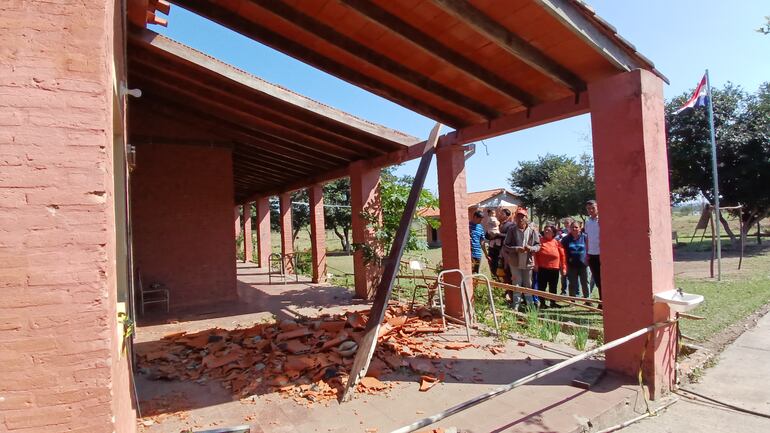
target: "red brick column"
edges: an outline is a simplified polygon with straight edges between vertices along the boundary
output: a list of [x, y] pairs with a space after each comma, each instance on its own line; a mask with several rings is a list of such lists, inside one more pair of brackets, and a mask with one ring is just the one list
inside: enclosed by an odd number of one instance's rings
[[[288, 256], [294, 254], [292, 234], [292, 216], [291, 193], [284, 193], [279, 196], [280, 218], [281, 251], [283, 255]], [[287, 273], [293, 273], [294, 271], [292, 263], [294, 263], [287, 257], [284, 261], [284, 265]]]
[[257, 238], [258, 246], [257, 244], [258, 261], [259, 267], [267, 269], [269, 266], [269, 257], [272, 251], [271, 241], [270, 208], [269, 197], [262, 197], [256, 200], [256, 212]]
[[[441, 227], [442, 259], [444, 269], [460, 269], [467, 275], [471, 275], [470, 237], [467, 204], [467, 195], [464, 152], [462, 147], [458, 146], [437, 148], [437, 171], [439, 195], [439, 203]], [[458, 289], [446, 288], [446, 309], [448, 314], [457, 317], [462, 317], [462, 304], [461, 293]], [[459, 275], [450, 273], [447, 277], [447, 282], [456, 285], [460, 283]]]
[[124, 220], [119, 202], [125, 190], [118, 172], [124, 171], [123, 144], [119, 138], [120, 113], [112, 110], [124, 104], [116, 99], [114, 78], [123, 78], [120, 27], [114, 27], [117, 2], [60, 2], [56, 3], [1, 1], [0, 6], [0, 78], [0, 260], [0, 431], [39, 432], [136, 432], [136, 417], [132, 408], [127, 359], [121, 352], [123, 326], [118, 324], [118, 289], [127, 287], [126, 275], [115, 267], [126, 247], [115, 238], [125, 227], [116, 227], [116, 219]]
[[322, 190], [323, 186], [321, 183], [308, 187], [309, 204], [310, 208], [311, 242], [312, 270], [312, 282], [317, 283], [326, 281], [326, 274], [327, 270], [326, 263], [326, 236], [324, 216], [324, 207]]
[[241, 232], [240, 213], [240, 206], [235, 206], [234, 209], [234, 228], [235, 234], [234, 238], [237, 239]]
[[253, 249], [252, 226], [252, 214], [251, 209], [253, 203], [249, 202], [243, 204], [243, 212], [244, 216], [243, 221], [244, 226], [243, 230], [244, 238], [244, 262], [247, 263], [251, 262], [253, 259]]
[[[605, 340], [610, 341], [669, 317], [668, 308], [663, 304], [653, 304], [653, 293], [674, 289], [671, 232], [671, 220], [664, 115], [663, 82], [649, 71], [635, 70], [589, 85], [598, 207], [601, 230], [601, 261]], [[656, 331], [645, 356], [644, 377], [655, 397], [667, 392], [673, 383], [675, 363], [675, 340], [672, 326]], [[632, 376], [636, 376], [640, 363], [640, 355], [645, 344], [645, 336], [607, 352], [606, 360], [607, 368]]]
[[[373, 231], [367, 227], [367, 222], [361, 215], [362, 211], [373, 215], [381, 220], [382, 212], [379, 193], [380, 169], [369, 169], [364, 161], [354, 163], [350, 165], [352, 236], [354, 244], [367, 244], [382, 255], [382, 250], [375, 242]], [[381, 276], [381, 269], [377, 266], [365, 263], [363, 251], [358, 250], [354, 252], [354, 274], [356, 296], [367, 300], [372, 297]]]

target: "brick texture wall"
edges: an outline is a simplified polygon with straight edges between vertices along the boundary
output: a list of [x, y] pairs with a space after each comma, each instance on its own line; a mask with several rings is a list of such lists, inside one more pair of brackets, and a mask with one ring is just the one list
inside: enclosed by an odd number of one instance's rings
[[116, 320], [115, 224], [113, 206], [112, 152], [114, 3], [71, 1], [48, 2], [5, 0], [0, 2], [0, 205], [0, 431], [20, 432], [135, 432], [134, 414], [131, 410], [126, 359], [118, 357], [119, 343]]
[[137, 149], [137, 165], [132, 175], [132, 222], [135, 262], [141, 270], [145, 286], [154, 281], [164, 282], [171, 290], [171, 308], [175, 310], [196, 305], [237, 298], [233, 213], [233, 181], [231, 153], [230, 149], [175, 145], [139, 145]]

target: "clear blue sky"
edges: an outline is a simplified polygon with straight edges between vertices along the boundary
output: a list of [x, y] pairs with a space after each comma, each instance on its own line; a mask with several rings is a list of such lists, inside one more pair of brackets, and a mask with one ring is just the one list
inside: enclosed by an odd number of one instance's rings
[[[770, 15], [770, 2], [763, 0], [726, 1], [722, 0], [648, 0], [644, 1], [598, 0], [589, 2], [601, 17], [611, 23], [670, 79], [671, 84], [664, 89], [667, 100], [688, 91], [696, 85], [705, 68], [709, 68], [712, 84], [719, 88], [728, 80], [753, 92], [763, 81], [770, 81], [770, 37], [754, 31], [764, 23], [764, 16]], [[431, 120], [335, 78], [231, 31], [172, 5], [168, 28], [151, 26], [157, 31], [274, 83], [281, 85], [319, 101], [369, 120], [424, 138], [433, 124]], [[520, 161], [532, 160], [546, 153], [576, 155], [591, 151], [589, 117], [585, 115], [485, 141], [486, 147], [478, 142], [476, 155], [467, 162], [467, 182], [469, 192], [508, 186], [507, 177]], [[414, 174], [418, 162], [412, 161], [399, 168], [399, 173]], [[435, 163], [426, 183], [427, 188], [436, 191]]]

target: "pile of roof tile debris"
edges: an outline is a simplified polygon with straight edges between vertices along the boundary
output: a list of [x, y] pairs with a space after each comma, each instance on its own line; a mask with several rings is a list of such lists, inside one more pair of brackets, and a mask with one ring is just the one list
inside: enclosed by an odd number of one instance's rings
[[[140, 367], [153, 379], [198, 381], [218, 380], [238, 398], [258, 393], [277, 391], [302, 403], [325, 402], [338, 398], [344, 387], [366, 324], [369, 312], [365, 311], [295, 321], [287, 320], [231, 330], [213, 329], [191, 334], [182, 332], [165, 336], [161, 340], [142, 344], [136, 348]], [[366, 377], [358, 384], [358, 392], [377, 393], [390, 389], [390, 385], [377, 379], [383, 374], [406, 367], [421, 375], [420, 391], [426, 391], [443, 379], [436, 366], [439, 362], [437, 348], [460, 350], [473, 345], [463, 342], [437, 343], [423, 335], [442, 332], [442, 323], [428, 308], [419, 308], [411, 313], [404, 305], [390, 305], [379, 333], [377, 348]]]

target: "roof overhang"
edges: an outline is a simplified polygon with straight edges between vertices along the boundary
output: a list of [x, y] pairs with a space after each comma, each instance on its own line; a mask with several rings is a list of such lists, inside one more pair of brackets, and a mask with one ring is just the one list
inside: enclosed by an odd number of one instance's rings
[[351, 162], [405, 152], [421, 140], [400, 132], [359, 118], [315, 101], [263, 80], [168, 38], [145, 29], [131, 31], [128, 40], [129, 84], [142, 90], [142, 98], [131, 100], [129, 138], [132, 144], [163, 143], [228, 147], [232, 149], [236, 203], [254, 196], [287, 190], [314, 177], [343, 177]]
[[644, 56], [582, 2], [574, 0], [379, 0], [256, 1], [250, 0], [171, 0], [172, 2], [319, 69], [456, 129], [482, 125], [570, 97], [576, 98], [588, 88], [586, 84], [637, 68], [648, 69], [665, 79]]

